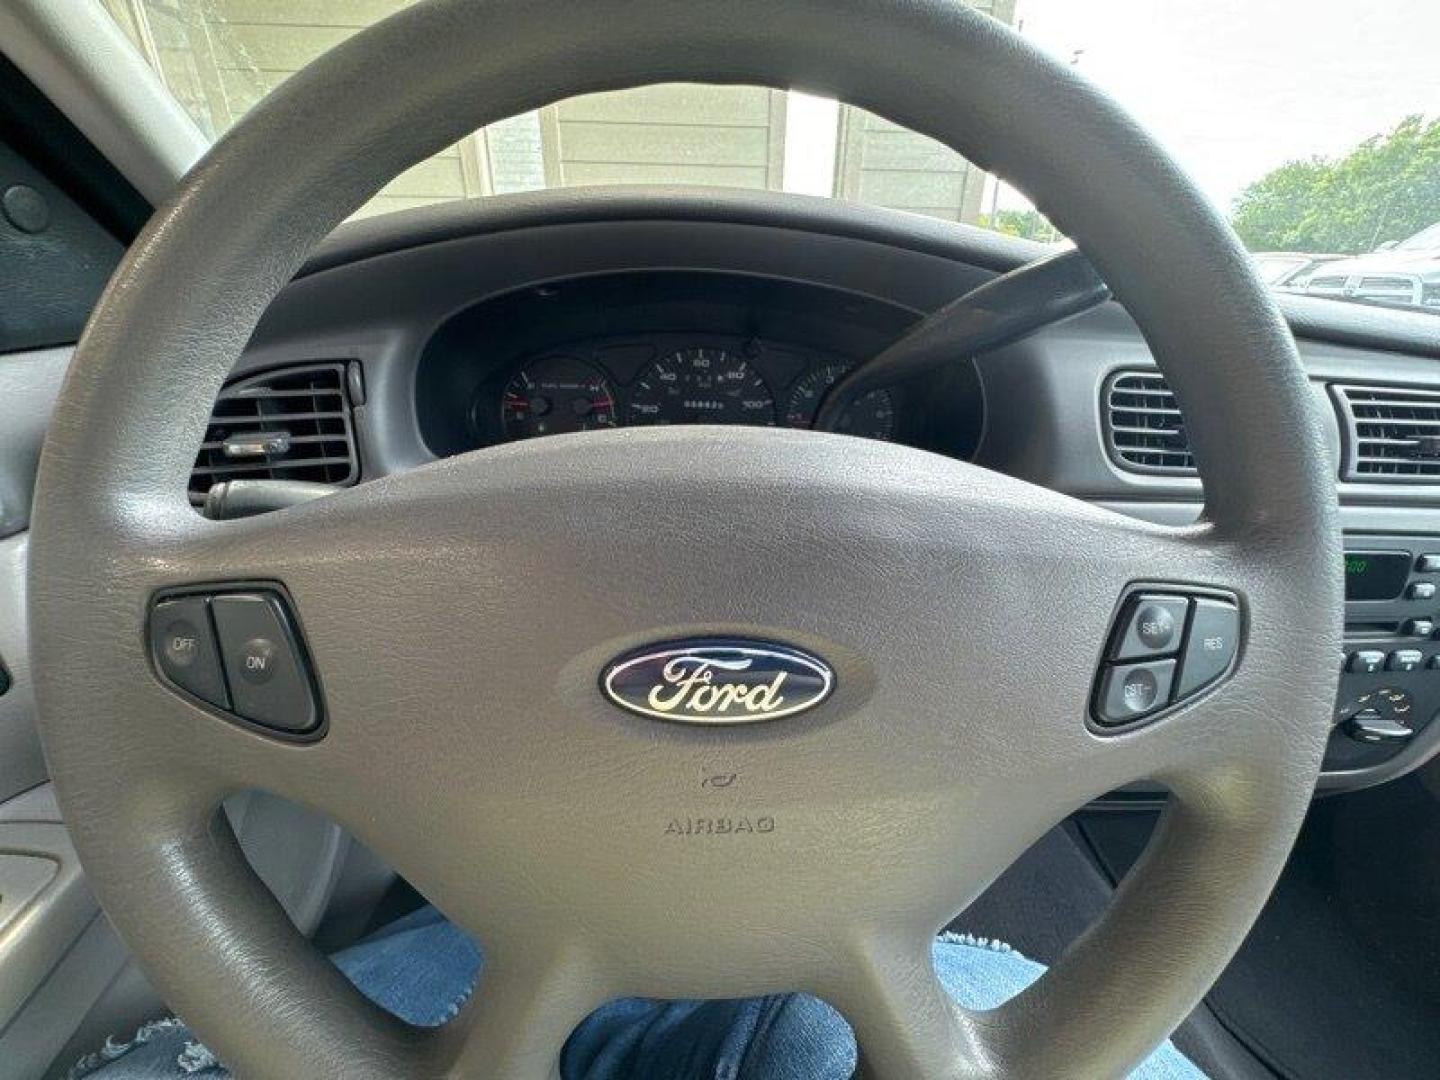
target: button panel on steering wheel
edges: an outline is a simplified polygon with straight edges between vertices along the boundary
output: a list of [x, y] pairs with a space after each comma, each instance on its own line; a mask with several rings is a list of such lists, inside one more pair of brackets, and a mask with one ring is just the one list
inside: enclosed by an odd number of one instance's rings
[[1220, 681], [1232, 671], [1238, 651], [1241, 623], [1239, 606], [1234, 595], [1186, 586], [1153, 586], [1132, 585], [1123, 597], [1096, 685], [1092, 709], [1094, 721], [1109, 733], [1150, 720], [1167, 708], [1187, 700]]
[[151, 656], [163, 683], [232, 720], [285, 737], [312, 739], [322, 734], [321, 700], [304, 644], [286, 596], [275, 585], [211, 585], [161, 594], [152, 602], [148, 632]]

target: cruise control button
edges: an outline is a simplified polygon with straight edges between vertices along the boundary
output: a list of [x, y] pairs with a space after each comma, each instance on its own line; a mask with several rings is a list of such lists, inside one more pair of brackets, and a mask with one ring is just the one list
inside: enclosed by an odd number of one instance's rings
[[221, 709], [229, 709], [229, 701], [205, 597], [191, 596], [161, 601], [154, 606], [150, 622], [151, 649], [156, 666], [167, 680], [198, 698]]
[[1383, 651], [1375, 650], [1360, 650], [1350, 654], [1346, 667], [1346, 670], [1352, 673], [1362, 673], [1371, 674], [1380, 671], [1383, 667], [1387, 656]]
[[221, 651], [234, 700], [234, 711], [250, 721], [282, 731], [297, 733], [313, 729], [319, 721], [309, 679], [304, 669], [289, 617], [277, 596], [263, 593], [218, 595], [211, 601]]
[[1397, 650], [1389, 655], [1385, 665], [1387, 670], [1406, 672], [1419, 670], [1424, 660], [1424, 654], [1418, 650]]
[[1154, 662], [1113, 666], [1107, 670], [1101, 693], [1101, 721], [1108, 724], [1122, 724], [1139, 718], [1168, 704], [1176, 666], [1174, 659]]
[[1240, 626], [1239, 611], [1233, 603], [1204, 597], [1196, 599], [1178, 685], [1178, 697], [1188, 696], [1218, 679], [1229, 666], [1237, 652]]
[[1127, 613], [1122, 622], [1123, 630], [1113, 658], [1120, 660], [1129, 660], [1170, 654], [1178, 651], [1189, 607], [1189, 600], [1183, 597], [1142, 594], [1131, 600]]

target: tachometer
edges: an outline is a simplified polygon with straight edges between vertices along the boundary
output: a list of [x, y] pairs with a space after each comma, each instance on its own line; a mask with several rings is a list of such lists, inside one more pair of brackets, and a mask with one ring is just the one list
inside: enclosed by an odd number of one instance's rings
[[[788, 401], [784, 420], [789, 427], [811, 428], [818, 409], [826, 393], [850, 369], [845, 363], [832, 363], [811, 370], [796, 382]], [[836, 428], [837, 432], [862, 437], [887, 440], [893, 436], [895, 420], [893, 399], [887, 390], [875, 390], [855, 401], [844, 411]]]
[[634, 424], [732, 424], [771, 425], [775, 419], [774, 399], [764, 381], [743, 357], [720, 348], [692, 348], [675, 352], [651, 364], [640, 376], [632, 389], [626, 412], [627, 422]]
[[507, 438], [516, 439], [616, 426], [615, 398], [607, 380], [597, 368], [575, 357], [557, 356], [540, 360], [520, 370], [504, 387], [501, 404], [501, 421]]

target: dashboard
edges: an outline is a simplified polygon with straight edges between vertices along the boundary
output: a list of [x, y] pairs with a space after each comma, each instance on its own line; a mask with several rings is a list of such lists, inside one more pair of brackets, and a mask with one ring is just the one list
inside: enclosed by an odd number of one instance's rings
[[[262, 476], [350, 485], [518, 440], [600, 431], [612, 439], [658, 423], [809, 427], [826, 390], [847, 370], [882, 350], [928, 312], [1047, 250], [1037, 245], [910, 215], [789, 196], [627, 189], [510, 196], [380, 217], [338, 229], [273, 301], [216, 405], [190, 484], [197, 501], [216, 480]], [[1440, 426], [1440, 319], [1281, 296], [1329, 433], [1351, 575], [1340, 693], [1321, 789], [1359, 788], [1405, 774], [1440, 753], [1440, 469], [1425, 434]], [[1184, 439], [1184, 423], [1143, 336], [1120, 303], [1112, 302], [1010, 347], [954, 364], [859, 401], [844, 420], [845, 435], [887, 440], [974, 463], [1136, 518], [1168, 524], [1192, 523], [1203, 511], [1204, 487]], [[69, 355], [63, 348], [7, 359], [0, 372], [22, 414], [0, 429], [9, 462], [32, 463]], [[24, 515], [33, 469], [0, 477], [11, 517], [0, 519], [0, 554], [23, 573]], [[24, 611], [0, 620], [0, 648], [20, 689], [0, 697], [0, 717], [23, 707]], [[6, 728], [6, 762], [43, 778], [38, 743], [25, 723]]]

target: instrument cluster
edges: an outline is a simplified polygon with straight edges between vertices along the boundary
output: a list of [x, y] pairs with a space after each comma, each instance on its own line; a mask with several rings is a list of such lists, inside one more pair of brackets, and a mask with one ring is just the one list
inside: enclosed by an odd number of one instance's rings
[[[919, 313], [867, 296], [792, 280], [710, 272], [654, 270], [592, 275], [550, 281], [487, 297], [451, 314], [432, 331], [418, 358], [414, 379], [415, 415], [428, 448], [439, 458], [508, 442], [576, 432], [658, 425], [744, 425], [809, 429], [830, 388], [856, 365], [880, 353], [917, 321]], [[837, 427], [841, 433], [903, 444], [969, 460], [983, 432], [984, 401], [975, 365], [959, 357], [953, 366], [869, 393], [850, 404]]]
[[[476, 438], [482, 442], [507, 441], [572, 432], [629, 426], [697, 424], [810, 427], [827, 392], [853, 365], [852, 361], [755, 339], [721, 338], [698, 339], [693, 335], [656, 335], [642, 341], [624, 340], [579, 343], [527, 358], [504, 372], [504, 378], [480, 386], [470, 412]], [[898, 437], [896, 393], [879, 389], [848, 407], [837, 428], [840, 433], [885, 440]]]

